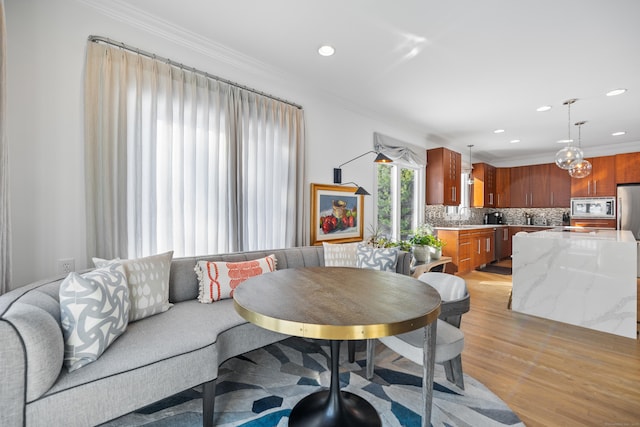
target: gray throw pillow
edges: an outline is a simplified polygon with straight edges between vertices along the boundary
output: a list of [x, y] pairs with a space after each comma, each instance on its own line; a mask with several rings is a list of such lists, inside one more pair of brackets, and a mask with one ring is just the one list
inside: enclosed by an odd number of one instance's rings
[[72, 271], [62, 282], [59, 291], [61, 322], [65, 345], [64, 364], [70, 372], [97, 360], [100, 356], [114, 340], [126, 330], [128, 323], [130, 303], [129, 298], [129, 291], [123, 265], [118, 263], [112, 263], [107, 266], [81, 275]]
[[358, 246], [356, 254], [357, 258], [356, 266], [359, 268], [366, 268], [384, 271], [391, 271], [395, 273], [398, 256], [398, 252], [396, 248], [375, 248], [362, 244]]

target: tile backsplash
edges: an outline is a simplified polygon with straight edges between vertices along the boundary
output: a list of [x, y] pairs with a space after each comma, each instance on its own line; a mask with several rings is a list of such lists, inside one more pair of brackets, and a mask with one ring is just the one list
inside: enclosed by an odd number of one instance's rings
[[474, 224], [483, 224], [484, 213], [503, 212], [503, 219], [505, 224], [514, 225], [526, 225], [526, 214], [533, 216], [533, 221], [534, 225], [543, 225], [558, 226], [562, 225], [562, 215], [569, 212], [569, 208], [505, 208], [501, 209], [485, 208], [463, 208], [462, 212], [458, 213], [455, 208], [453, 209], [440, 205], [425, 205], [425, 222], [437, 227], [441, 227]]

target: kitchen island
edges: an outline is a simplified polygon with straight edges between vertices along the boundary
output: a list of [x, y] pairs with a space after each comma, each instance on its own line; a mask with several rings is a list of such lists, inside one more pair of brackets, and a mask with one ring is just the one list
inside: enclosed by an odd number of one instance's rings
[[637, 335], [637, 243], [631, 231], [593, 229], [578, 227], [559, 227], [553, 229], [531, 233], [516, 234], [513, 238], [513, 280], [512, 307], [514, 311], [636, 339]]

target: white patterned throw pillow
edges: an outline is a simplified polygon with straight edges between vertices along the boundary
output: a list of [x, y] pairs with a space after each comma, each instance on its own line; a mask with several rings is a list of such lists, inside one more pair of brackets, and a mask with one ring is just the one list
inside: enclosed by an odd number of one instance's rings
[[356, 253], [359, 243], [334, 244], [323, 242], [325, 266], [330, 267], [356, 267], [357, 261]]
[[375, 248], [360, 243], [357, 248], [357, 262], [356, 266], [359, 268], [366, 268], [378, 270], [395, 272], [398, 256], [398, 252], [396, 248]]
[[129, 317], [130, 322], [138, 320], [166, 311], [173, 305], [169, 303], [169, 276], [173, 250], [165, 253], [136, 259], [122, 260], [108, 260], [92, 258], [96, 267], [101, 267], [113, 262], [120, 262], [124, 266], [130, 293], [131, 309]]
[[194, 269], [198, 277], [199, 283], [199, 291], [198, 300], [202, 303], [210, 303], [224, 299], [233, 298], [233, 293], [236, 287], [249, 278], [273, 271], [276, 269], [277, 260], [274, 253], [266, 257], [254, 260], [236, 262], [216, 261], [198, 261]]
[[65, 343], [64, 364], [70, 373], [98, 359], [112, 342], [127, 329], [130, 305], [128, 287], [124, 269], [121, 263], [112, 263], [107, 266], [81, 275], [72, 271], [63, 281], [60, 286], [59, 293], [61, 316], [61, 324]]

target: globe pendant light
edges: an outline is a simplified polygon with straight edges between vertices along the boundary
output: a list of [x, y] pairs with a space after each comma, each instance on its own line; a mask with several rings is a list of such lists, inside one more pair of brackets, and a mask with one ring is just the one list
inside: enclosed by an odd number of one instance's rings
[[581, 149], [572, 145], [570, 126], [571, 126], [570, 111], [571, 104], [575, 103], [578, 99], [571, 99], [564, 102], [563, 104], [568, 106], [568, 115], [569, 119], [568, 130], [568, 145], [556, 153], [555, 158], [555, 162], [557, 166], [563, 169], [568, 170], [576, 163], [583, 159], [583, 153]]
[[[574, 178], [585, 178], [590, 174], [592, 170], [592, 165], [587, 159], [583, 159], [575, 164], [569, 170], [569, 175]], [[574, 124], [579, 127], [578, 128], [579, 135], [578, 140], [578, 146], [581, 150], [581, 126], [587, 122], [585, 121], [581, 121]]]

